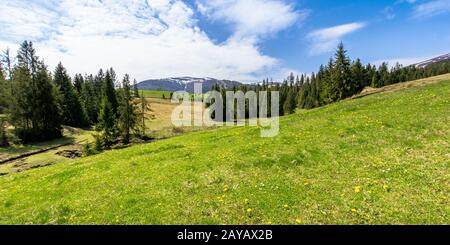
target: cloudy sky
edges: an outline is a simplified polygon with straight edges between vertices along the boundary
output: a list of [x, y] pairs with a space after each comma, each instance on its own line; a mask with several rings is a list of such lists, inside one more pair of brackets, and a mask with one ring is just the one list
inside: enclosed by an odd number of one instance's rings
[[343, 41], [352, 57], [359, 57], [365, 62], [379, 63], [385, 61], [409, 64], [431, 57], [450, 52], [450, 0], [354, 0], [350, 1], [304, 0], [128, 0], [0, 0], [0, 49], [11, 48], [16, 53], [17, 45], [24, 40], [34, 41], [39, 56], [43, 57], [51, 70], [61, 60], [71, 73], [94, 73], [100, 68], [114, 67], [119, 74], [128, 73], [139, 80], [178, 76], [211, 77], [244, 81], [257, 81], [269, 76], [278, 79], [292, 72], [315, 72], [319, 65], [327, 62], [338, 42]]

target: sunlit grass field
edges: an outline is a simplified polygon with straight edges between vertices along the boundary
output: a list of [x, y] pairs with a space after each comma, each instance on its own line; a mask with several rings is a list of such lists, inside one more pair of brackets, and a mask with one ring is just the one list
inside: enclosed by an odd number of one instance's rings
[[0, 161], [3, 161], [26, 154], [39, 152], [43, 150], [58, 147], [58, 148], [47, 151], [16, 160], [3, 163], [0, 164], [0, 175], [10, 174], [23, 171], [34, 168], [72, 161], [72, 160], [56, 154], [57, 153], [66, 150], [82, 150], [82, 145], [85, 144], [94, 142], [93, 132], [90, 130], [79, 129], [79, 128], [63, 127], [64, 137], [62, 138], [44, 142], [30, 144], [28, 145], [12, 144], [12, 146], [0, 148]]
[[145, 96], [143, 97], [150, 98], [165, 99], [170, 100], [171, 96], [171, 92], [164, 91], [148, 90], [139, 90], [139, 94], [141, 95], [142, 94]]
[[109, 152], [71, 162], [0, 177], [0, 223], [5, 224], [383, 224], [450, 224], [450, 80], [432, 84], [375, 94], [358, 99], [344, 101], [322, 108], [300, 112], [281, 118], [280, 136], [273, 138], [260, 138], [260, 129], [243, 127], [218, 129], [213, 131], [192, 133], [149, 144]]

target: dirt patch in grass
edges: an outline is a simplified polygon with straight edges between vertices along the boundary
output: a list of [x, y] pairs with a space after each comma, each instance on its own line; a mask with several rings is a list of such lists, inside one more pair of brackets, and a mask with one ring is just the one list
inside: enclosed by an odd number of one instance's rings
[[56, 153], [56, 155], [57, 155], [71, 159], [74, 159], [82, 157], [83, 154], [81, 150], [64, 150]]

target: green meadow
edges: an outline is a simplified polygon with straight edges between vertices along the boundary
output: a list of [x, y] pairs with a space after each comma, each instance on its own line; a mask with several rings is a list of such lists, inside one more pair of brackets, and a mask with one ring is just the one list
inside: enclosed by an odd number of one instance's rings
[[164, 96], [164, 99], [168, 99], [168, 101], [171, 97], [171, 92], [164, 91], [148, 90], [139, 90], [139, 94], [143, 94], [145, 98], [150, 98], [163, 99]]
[[450, 213], [450, 80], [440, 82], [369, 95], [358, 99], [347, 100], [314, 110], [303, 110], [280, 119], [280, 136], [272, 138], [260, 138], [260, 128], [244, 127], [226, 128], [190, 133], [157, 142], [125, 149], [109, 151], [99, 155], [0, 177], [0, 224], [299, 224], [449, 224]]

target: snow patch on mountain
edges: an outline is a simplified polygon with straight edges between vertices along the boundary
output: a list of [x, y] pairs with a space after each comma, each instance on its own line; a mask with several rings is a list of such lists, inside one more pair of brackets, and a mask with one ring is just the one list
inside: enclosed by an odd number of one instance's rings
[[138, 85], [138, 88], [144, 90], [154, 90], [174, 92], [179, 91], [184, 91], [192, 93], [194, 89], [194, 84], [198, 83], [202, 83], [202, 88], [204, 93], [210, 91], [214, 85], [220, 85], [224, 86], [228, 88], [241, 85], [238, 81], [220, 80], [208, 77], [202, 78], [189, 77], [187, 76], [185, 77], [175, 77], [160, 79], [152, 79], [140, 82]]

